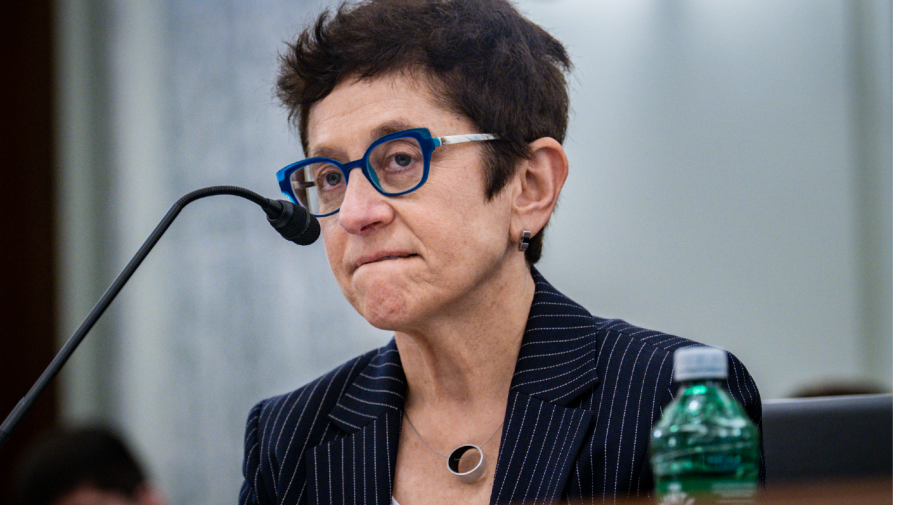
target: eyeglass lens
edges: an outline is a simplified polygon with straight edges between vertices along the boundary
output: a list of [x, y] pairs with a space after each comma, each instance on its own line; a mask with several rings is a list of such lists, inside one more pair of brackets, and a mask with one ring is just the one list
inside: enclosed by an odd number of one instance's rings
[[[399, 138], [380, 143], [369, 150], [363, 164], [370, 179], [381, 192], [388, 195], [401, 193], [416, 187], [423, 180], [425, 163], [423, 151], [418, 141], [413, 138]], [[290, 174], [290, 183], [296, 200], [316, 215], [328, 214], [339, 209], [345, 196], [346, 182], [343, 172], [338, 166], [324, 161], [306, 165]]]

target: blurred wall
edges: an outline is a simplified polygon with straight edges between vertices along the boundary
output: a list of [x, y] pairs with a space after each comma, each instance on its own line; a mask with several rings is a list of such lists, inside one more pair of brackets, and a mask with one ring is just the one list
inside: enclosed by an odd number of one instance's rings
[[[596, 313], [728, 348], [747, 363], [765, 399], [780, 397], [808, 383], [838, 379], [871, 381], [891, 389], [891, 152], [891, 3], [810, 0], [721, 2], [531, 0], [520, 7], [567, 45], [577, 66], [571, 84], [573, 111], [567, 147], [572, 172], [551, 226], [541, 271], [560, 289]], [[320, 244], [301, 249], [278, 238], [255, 206], [232, 197], [218, 197], [189, 205], [144, 264], [66, 372], [62, 411], [70, 421], [105, 419], [129, 432], [174, 503], [233, 502], [239, 489], [244, 417], [255, 400], [290, 390], [359, 353], [386, 342], [390, 334], [370, 328], [346, 303], [332, 279]], [[61, 327], [68, 334], [178, 196], [204, 185], [237, 184], [276, 197], [275, 171], [303, 155], [271, 93], [277, 53], [322, 2], [59, 0], [62, 129], [61, 165], [68, 182], [60, 191], [62, 229]]]

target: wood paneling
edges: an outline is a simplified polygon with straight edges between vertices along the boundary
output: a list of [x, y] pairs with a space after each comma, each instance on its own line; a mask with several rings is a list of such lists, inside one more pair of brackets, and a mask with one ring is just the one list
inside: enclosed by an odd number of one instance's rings
[[[0, 417], [5, 418], [51, 360], [55, 349], [54, 257], [53, 142], [51, 1], [47, 0], [2, 2], [0, 10], [3, 28], [0, 32], [0, 105], [0, 153], [2, 237], [0, 241], [0, 316], [3, 322], [0, 358]], [[14, 465], [23, 450], [43, 431], [53, 426], [57, 418], [55, 387], [50, 387], [0, 451], [0, 503], [10, 503]]]

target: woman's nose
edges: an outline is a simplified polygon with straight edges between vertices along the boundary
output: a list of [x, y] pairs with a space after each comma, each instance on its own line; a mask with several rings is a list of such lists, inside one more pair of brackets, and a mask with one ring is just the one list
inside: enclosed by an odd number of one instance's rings
[[340, 226], [349, 233], [357, 235], [364, 235], [373, 231], [390, 222], [393, 215], [393, 210], [388, 201], [387, 197], [379, 193], [365, 177], [360, 168], [355, 168], [350, 171], [344, 196], [338, 215]]

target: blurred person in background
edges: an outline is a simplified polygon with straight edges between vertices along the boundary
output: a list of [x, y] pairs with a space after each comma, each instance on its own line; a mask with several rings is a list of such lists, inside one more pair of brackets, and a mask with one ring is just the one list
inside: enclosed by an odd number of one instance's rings
[[99, 427], [85, 427], [60, 431], [51, 435], [31, 448], [22, 460], [17, 473], [15, 496], [18, 505], [165, 505], [166, 501], [161, 493], [148, 482], [145, 473], [134, 456], [120, 437], [107, 428]]

